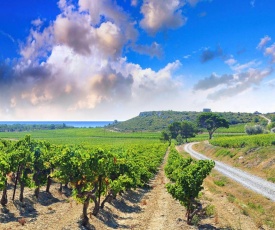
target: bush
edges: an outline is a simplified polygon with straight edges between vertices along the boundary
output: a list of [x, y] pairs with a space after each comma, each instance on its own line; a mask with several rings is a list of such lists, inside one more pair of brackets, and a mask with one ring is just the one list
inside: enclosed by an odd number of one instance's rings
[[245, 128], [245, 132], [249, 135], [263, 134], [265, 131], [265, 129], [261, 126], [260, 125], [250, 126], [246, 125]]

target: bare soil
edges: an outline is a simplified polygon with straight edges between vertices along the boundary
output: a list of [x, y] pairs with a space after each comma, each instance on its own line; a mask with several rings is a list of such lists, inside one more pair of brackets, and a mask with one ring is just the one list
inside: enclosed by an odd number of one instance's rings
[[[65, 188], [62, 193], [58, 192], [58, 184], [53, 184], [50, 195], [44, 191], [44, 187], [37, 201], [33, 194], [33, 190], [26, 189], [24, 204], [18, 201], [19, 194], [16, 194], [16, 199], [13, 203], [11, 200], [12, 193], [11, 188], [8, 192], [9, 204], [5, 207], [1, 207], [0, 212], [0, 230], [27, 229], [27, 230], [40, 229], [69, 230], [74, 229], [124, 229], [153, 230], [196, 229], [246, 229], [253, 230], [259, 229], [249, 216], [244, 215], [238, 208], [228, 201], [223, 194], [216, 194], [207, 189], [204, 190], [201, 200], [204, 208], [211, 203], [215, 208], [215, 214], [209, 217], [201, 216], [197, 226], [190, 226], [186, 224], [185, 215], [185, 209], [178, 201], [174, 200], [166, 190], [165, 185], [168, 181], [164, 173], [164, 167], [167, 158], [167, 154], [160, 168], [158, 173], [150, 183], [148, 188], [141, 188], [126, 192], [111, 203], [107, 203], [104, 209], [100, 211], [97, 217], [90, 216], [90, 225], [84, 228], [81, 224], [82, 205], [77, 203], [70, 196], [70, 190]], [[93, 208], [92, 202], [89, 207]]]

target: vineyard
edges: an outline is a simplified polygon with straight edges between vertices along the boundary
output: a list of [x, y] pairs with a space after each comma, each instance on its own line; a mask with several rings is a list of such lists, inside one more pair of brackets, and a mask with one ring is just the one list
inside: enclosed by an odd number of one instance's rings
[[213, 145], [222, 147], [227, 148], [242, 148], [248, 146], [252, 147], [259, 146], [268, 146], [275, 145], [275, 135], [273, 134], [258, 134], [260, 135], [242, 136], [222, 137], [218, 137], [209, 141]]
[[[104, 149], [96, 147], [84, 147], [80, 145], [55, 145], [45, 141], [34, 140], [28, 135], [24, 138], [17, 141], [2, 140], [0, 144], [0, 190], [2, 193], [1, 203], [4, 207], [8, 202], [8, 193], [13, 193], [12, 200], [17, 200], [24, 201], [24, 191], [26, 187], [34, 188], [34, 195], [38, 200], [41, 186], [46, 185], [46, 192], [51, 193], [51, 184], [54, 182], [60, 183], [60, 191], [63, 185], [72, 189], [72, 196], [78, 201], [83, 204], [82, 225], [88, 225], [88, 207], [91, 200], [94, 204], [92, 213], [95, 217], [101, 208], [103, 209], [105, 203], [115, 199], [118, 193], [120, 194], [127, 190], [146, 185], [156, 172], [162, 160], [167, 148], [166, 144], [154, 144], [132, 145], [130, 144], [112, 147], [107, 147]], [[20, 193], [19, 197], [13, 196], [19, 183]]]

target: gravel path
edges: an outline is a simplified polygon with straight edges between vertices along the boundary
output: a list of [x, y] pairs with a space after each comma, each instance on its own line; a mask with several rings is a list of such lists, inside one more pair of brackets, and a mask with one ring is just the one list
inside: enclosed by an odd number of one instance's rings
[[[233, 167], [231, 167], [218, 161], [215, 161], [215, 169], [226, 176], [232, 179], [241, 184], [249, 189], [262, 195], [268, 198], [273, 201], [275, 201], [275, 184], [262, 179], [258, 177], [238, 169]], [[201, 160], [209, 159], [211, 159], [197, 152], [192, 149], [192, 145], [197, 144], [195, 143], [189, 143], [184, 146], [184, 150], [187, 152], [192, 156], [198, 159], [203, 159]]]

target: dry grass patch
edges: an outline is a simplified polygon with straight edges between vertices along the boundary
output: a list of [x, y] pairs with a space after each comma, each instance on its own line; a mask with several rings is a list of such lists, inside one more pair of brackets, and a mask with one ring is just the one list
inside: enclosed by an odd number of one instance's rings
[[250, 217], [258, 228], [263, 227], [266, 229], [275, 229], [275, 215], [274, 217], [275, 209], [275, 203], [264, 197], [252, 191], [245, 188], [232, 180], [227, 178], [227, 182], [222, 186], [217, 185], [216, 181], [220, 181], [220, 178], [223, 178], [223, 176], [215, 171], [205, 180], [205, 186], [210, 193], [217, 196], [226, 197], [227, 201], [233, 205], [239, 212], [243, 216]]

